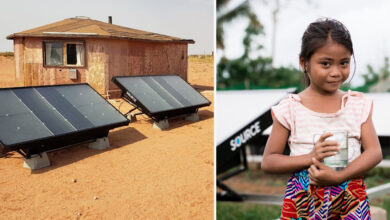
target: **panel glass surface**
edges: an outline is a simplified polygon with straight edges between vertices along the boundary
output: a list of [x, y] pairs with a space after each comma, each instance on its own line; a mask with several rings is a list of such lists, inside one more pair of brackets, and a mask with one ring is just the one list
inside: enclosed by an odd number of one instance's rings
[[41, 87], [36, 89], [39, 91], [39, 92], [45, 99], [49, 101], [52, 106], [58, 110], [58, 112], [64, 116], [65, 120], [68, 120], [77, 130], [81, 130], [91, 128], [95, 126], [89, 121], [89, 120], [85, 118], [83, 114], [73, 105], [60, 93], [59, 92], [56, 87]]
[[15, 145], [32, 141], [48, 138], [59, 135], [67, 134], [97, 127], [126, 122], [126, 118], [96, 92], [92, 88], [87, 85], [71, 85], [67, 86], [33, 87], [26, 88], [4, 89], [0, 91], [0, 101], [2, 105], [0, 108], [0, 140], [5, 146], [10, 145]]
[[58, 135], [71, 132], [76, 130], [56, 109], [56, 108], [51, 105], [41, 94], [39, 94], [37, 90], [33, 88], [27, 88], [23, 89], [18, 89], [13, 91], [27, 107], [31, 110], [34, 115], [41, 120], [44, 124], [54, 135]]
[[86, 85], [71, 85], [67, 86], [63, 86], [55, 87], [56, 90], [67, 100], [74, 106], [76, 107], [81, 105], [85, 105], [87, 103], [107, 103], [104, 99], [88, 86]]
[[165, 100], [161, 98], [159, 94], [154, 90], [145, 82], [143, 78], [139, 77], [129, 77], [127, 78], [118, 78], [118, 81], [129, 91], [151, 112], [155, 112], [160, 111], [166, 109], [170, 109], [171, 105]]
[[105, 103], [90, 103], [92, 104], [85, 105], [81, 105], [77, 108], [84, 117], [88, 120], [95, 126], [100, 126], [109, 124], [116, 123], [124, 121], [122, 115], [117, 112], [114, 108], [109, 105]]
[[3, 90], [1, 91], [0, 92], [0, 106], [1, 104], [0, 111], [0, 115], [11, 114], [15, 114], [28, 112], [29, 110], [21, 101], [15, 94], [12, 90]]
[[33, 113], [29, 112], [12, 114], [0, 115], [0, 139], [3, 144], [8, 145], [25, 142], [34, 139], [38, 139], [53, 136], [53, 134]]
[[119, 77], [115, 79], [127, 90], [152, 113], [188, 107], [206, 104], [210, 102], [178, 76], [174, 75], [169, 76], [151, 76], [129, 77]]
[[182, 96], [183, 100], [184, 99], [190, 103], [190, 105], [197, 105], [206, 104], [210, 102], [198, 92], [182, 79], [178, 76], [162, 76], [157, 78], [161, 80], [159, 81], [164, 81], [169, 85], [176, 90], [178, 94]]
[[56, 88], [59, 93], [76, 109], [81, 113], [83, 117], [91, 123], [94, 127], [109, 124], [119, 123], [125, 121], [124, 116], [118, 112], [115, 108], [110, 105], [96, 92], [86, 85], [74, 85], [70, 86], [62, 86]]
[[0, 110], [0, 139], [3, 144], [9, 145], [22, 142], [27, 141], [33, 138], [35, 139], [47, 137], [53, 135], [39, 119], [33, 114], [29, 108], [25, 105], [21, 101], [12, 90], [2, 90], [0, 93], [0, 103], [2, 103]]

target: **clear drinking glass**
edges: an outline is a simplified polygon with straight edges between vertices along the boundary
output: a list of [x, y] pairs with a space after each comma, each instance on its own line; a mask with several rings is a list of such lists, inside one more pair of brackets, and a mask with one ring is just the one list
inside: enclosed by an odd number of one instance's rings
[[[331, 141], [335, 141], [339, 143], [339, 150], [336, 155], [332, 156], [326, 157], [323, 159], [323, 163], [327, 166], [331, 167], [337, 171], [344, 169], [348, 164], [348, 132], [346, 131], [338, 131], [328, 130], [323, 132], [323, 134], [326, 133], [330, 133], [334, 134], [324, 140]], [[321, 135], [322, 134], [315, 134], [314, 137], [314, 144], [317, 142]]]

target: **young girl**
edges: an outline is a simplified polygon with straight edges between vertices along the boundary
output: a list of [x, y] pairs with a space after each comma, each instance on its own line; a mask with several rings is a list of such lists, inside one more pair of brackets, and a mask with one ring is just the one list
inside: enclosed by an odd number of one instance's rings
[[[353, 52], [352, 42], [349, 32], [343, 24], [333, 19], [321, 19], [310, 24], [303, 35], [300, 57], [300, 65], [308, 82], [308, 87], [299, 94], [292, 94], [271, 109], [274, 121], [272, 130], [263, 155], [262, 169], [266, 172], [275, 173], [294, 173], [288, 182], [284, 199], [281, 219], [370, 219], [369, 205], [362, 176], [365, 172], [376, 166], [382, 159], [381, 148], [371, 119], [373, 102], [361, 93], [352, 91], [344, 92], [338, 89], [346, 81], [350, 73], [350, 63]], [[338, 142], [326, 140], [332, 133], [324, 133], [315, 143], [312, 137], [316, 134], [320, 134], [327, 130], [337, 130], [348, 131], [348, 166], [339, 172], [323, 164], [322, 160], [327, 157], [335, 155], [338, 151]], [[287, 140], [290, 148], [290, 156], [282, 155]], [[361, 152], [361, 145], [365, 151]]]

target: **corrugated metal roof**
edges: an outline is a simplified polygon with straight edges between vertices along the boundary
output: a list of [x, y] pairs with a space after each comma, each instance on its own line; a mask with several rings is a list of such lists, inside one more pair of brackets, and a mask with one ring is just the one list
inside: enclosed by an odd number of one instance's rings
[[81, 18], [77, 17], [75, 18], [71, 18], [60, 21], [24, 31], [12, 34], [6, 37], [9, 39], [13, 39], [16, 37], [52, 37], [75, 38], [115, 38], [136, 40], [145, 41], [168, 42], [195, 43], [192, 39], [183, 39], [175, 37], [133, 29], [86, 18]]

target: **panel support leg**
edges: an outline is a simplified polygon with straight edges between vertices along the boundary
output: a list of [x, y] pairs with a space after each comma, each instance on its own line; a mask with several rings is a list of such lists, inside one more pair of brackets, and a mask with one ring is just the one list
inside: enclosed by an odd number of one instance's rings
[[89, 144], [88, 148], [100, 150], [103, 150], [109, 148], [110, 146], [109, 142], [108, 137], [102, 137], [104, 138], [100, 138], [96, 139], [96, 141]]
[[50, 162], [49, 160], [46, 152], [43, 152], [43, 153], [31, 155], [29, 159], [26, 158], [23, 165], [24, 168], [28, 168], [32, 170], [40, 169], [41, 168], [50, 166]]
[[164, 120], [156, 121], [153, 123], [153, 127], [154, 129], [165, 130], [169, 128], [169, 126], [168, 119], [162, 119]]
[[188, 121], [193, 121], [191, 122], [199, 121], [199, 116], [197, 112], [196, 113], [192, 113], [185, 116], [185, 120]]
[[217, 193], [217, 201], [242, 201], [244, 200], [243, 196], [239, 194], [230, 188], [226, 185], [222, 183], [223, 182], [217, 179], [217, 187], [225, 191], [221, 193]]

